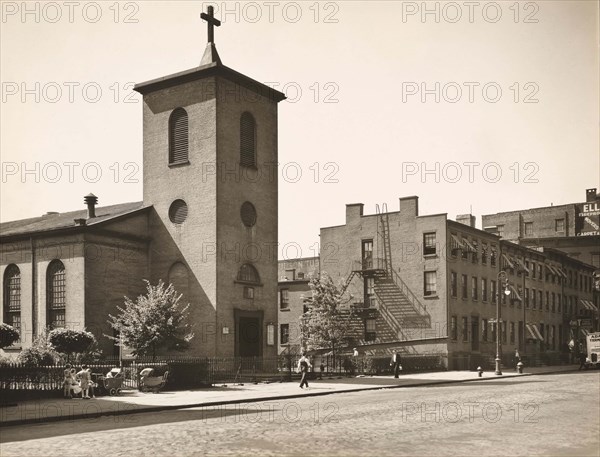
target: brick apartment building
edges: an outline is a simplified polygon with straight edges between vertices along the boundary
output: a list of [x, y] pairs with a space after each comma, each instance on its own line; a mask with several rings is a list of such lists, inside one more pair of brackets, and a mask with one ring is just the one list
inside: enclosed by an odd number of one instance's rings
[[299, 352], [301, 344], [299, 321], [304, 311], [304, 297], [310, 295], [309, 279], [314, 275], [319, 276], [319, 256], [301, 259], [285, 260], [279, 262], [278, 303], [279, 308], [278, 317], [279, 328], [278, 353], [287, 351], [293, 353]]
[[198, 356], [275, 356], [277, 315], [277, 259], [273, 247], [277, 245], [278, 185], [269, 165], [277, 162], [277, 105], [285, 95], [223, 65], [213, 42], [209, 42], [199, 67], [136, 85], [135, 90], [143, 95], [143, 201], [96, 208], [97, 198], [92, 195], [86, 197], [87, 209], [0, 224], [2, 293], [0, 299], [0, 311], [3, 321], [21, 329], [21, 342], [3, 351], [12, 355], [28, 345], [46, 328], [66, 327], [92, 330], [105, 354], [112, 354], [115, 346], [104, 335], [113, 333], [107, 323], [108, 313], [115, 314], [124, 296], [135, 297], [144, 291], [143, 279], [173, 283], [185, 303], [190, 303], [190, 313], [195, 335], [188, 354]]
[[482, 226], [484, 230], [497, 234], [503, 239], [532, 247], [551, 247], [566, 252], [571, 256], [600, 269], [600, 196], [595, 188], [586, 189], [586, 202], [575, 203], [490, 214], [482, 216]]
[[[505, 351], [513, 352], [516, 347], [528, 354], [559, 353], [570, 339], [577, 339], [598, 326], [597, 311], [593, 290], [593, 267], [552, 248], [533, 249], [500, 239], [497, 235], [475, 228], [475, 218], [470, 215], [458, 216], [457, 221], [449, 220], [445, 214], [419, 215], [417, 197], [400, 198], [400, 211], [388, 212], [385, 207], [375, 214], [364, 215], [362, 204], [347, 204], [345, 225], [321, 228], [320, 269], [345, 286], [353, 298], [353, 307], [356, 316], [352, 326], [353, 337], [348, 344], [367, 354], [376, 355], [388, 354], [392, 350], [415, 354], [436, 353], [447, 354], [450, 360], [473, 354], [491, 358], [495, 355], [496, 305], [500, 291], [502, 320], [501, 337]], [[499, 289], [498, 276], [501, 270], [506, 271], [508, 296]], [[286, 283], [279, 281], [280, 294]]]

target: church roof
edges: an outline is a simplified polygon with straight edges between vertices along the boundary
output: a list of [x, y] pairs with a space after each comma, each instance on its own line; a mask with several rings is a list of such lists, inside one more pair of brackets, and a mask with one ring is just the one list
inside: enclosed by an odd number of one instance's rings
[[3, 237], [21, 235], [27, 235], [42, 232], [81, 228], [81, 226], [74, 221], [77, 219], [86, 219], [85, 226], [94, 226], [112, 219], [134, 213], [149, 208], [149, 206], [144, 207], [142, 202], [132, 202], [96, 208], [96, 217], [87, 219], [87, 209], [62, 213], [51, 213], [38, 217], [0, 223], [0, 236]]
[[[277, 102], [284, 100], [287, 97], [282, 93], [264, 84], [221, 64], [220, 59], [201, 66], [137, 84], [134, 86], [134, 90], [144, 95], [155, 91], [214, 76], [219, 76], [229, 80]], [[213, 55], [212, 59], [218, 59]], [[216, 54], [216, 47], [214, 51]]]

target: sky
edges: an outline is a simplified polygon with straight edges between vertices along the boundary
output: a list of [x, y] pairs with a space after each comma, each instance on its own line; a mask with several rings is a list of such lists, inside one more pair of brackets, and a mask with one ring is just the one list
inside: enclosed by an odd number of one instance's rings
[[280, 259], [316, 255], [320, 227], [344, 224], [346, 203], [365, 203], [365, 214], [375, 213], [375, 205], [386, 203], [389, 211], [397, 211], [402, 196], [418, 195], [420, 215], [447, 213], [449, 218], [471, 212], [481, 229], [481, 214], [584, 201], [586, 188], [600, 187], [599, 138], [599, 36], [598, 1], [403, 2], [399, 1], [284, 2], [203, 2], [195, 1], [85, 2], [1, 2], [0, 77], [3, 86], [0, 114], [0, 149], [2, 165], [0, 221], [7, 221], [84, 208], [83, 196], [91, 192], [98, 196], [100, 206], [142, 200], [142, 97], [131, 90], [134, 84], [198, 66], [206, 44], [206, 26], [199, 15], [211, 3], [223, 24], [214, 31], [217, 48], [225, 65], [286, 93], [288, 99], [279, 104], [279, 227]]

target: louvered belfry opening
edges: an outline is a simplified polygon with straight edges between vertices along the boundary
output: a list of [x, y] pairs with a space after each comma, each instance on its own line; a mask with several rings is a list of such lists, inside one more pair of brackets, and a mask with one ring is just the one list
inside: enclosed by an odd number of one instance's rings
[[189, 144], [188, 133], [188, 116], [186, 111], [182, 108], [176, 108], [171, 114], [169, 122], [169, 164], [188, 163], [188, 148]]
[[240, 122], [240, 165], [248, 167], [256, 167], [256, 127], [254, 117], [248, 112], [244, 112], [241, 117]]
[[180, 199], [176, 199], [171, 205], [169, 209], [169, 217], [172, 222], [177, 225], [181, 224], [187, 219], [188, 213], [188, 207], [185, 201]]

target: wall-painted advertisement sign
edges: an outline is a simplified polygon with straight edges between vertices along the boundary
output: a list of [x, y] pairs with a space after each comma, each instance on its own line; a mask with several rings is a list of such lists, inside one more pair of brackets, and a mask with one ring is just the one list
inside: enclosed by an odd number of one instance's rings
[[590, 202], [577, 205], [577, 222], [576, 226], [577, 236], [595, 236], [600, 235], [600, 202]]

